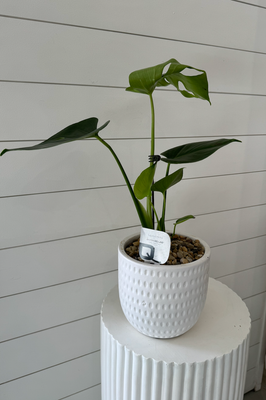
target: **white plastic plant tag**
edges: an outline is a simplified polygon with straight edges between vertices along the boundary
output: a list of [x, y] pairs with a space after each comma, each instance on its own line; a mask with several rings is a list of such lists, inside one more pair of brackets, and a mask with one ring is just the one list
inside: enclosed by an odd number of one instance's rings
[[171, 241], [169, 236], [167, 233], [146, 228], [141, 227], [141, 231], [139, 249], [139, 254], [142, 259], [147, 262], [156, 264], [156, 263], [160, 264], [164, 264], [168, 260], [170, 251]]

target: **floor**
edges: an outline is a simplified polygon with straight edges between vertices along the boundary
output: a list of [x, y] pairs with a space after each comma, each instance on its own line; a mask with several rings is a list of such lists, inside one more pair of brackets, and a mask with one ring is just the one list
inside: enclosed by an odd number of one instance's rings
[[262, 386], [261, 390], [256, 392], [254, 391], [252, 391], [248, 393], [245, 395], [243, 400], [266, 400], [266, 374], [264, 371], [264, 376], [262, 384]]

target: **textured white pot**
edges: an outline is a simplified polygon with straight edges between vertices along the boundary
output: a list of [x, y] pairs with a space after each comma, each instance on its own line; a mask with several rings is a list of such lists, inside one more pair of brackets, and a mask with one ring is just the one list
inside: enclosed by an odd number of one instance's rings
[[[207, 294], [209, 273], [210, 257], [210, 248], [204, 241], [200, 240], [205, 249], [205, 253], [203, 257], [193, 262], [183, 265], [160, 265], [150, 264], [134, 260], [126, 254], [125, 249], [129, 244], [138, 239], [139, 235], [135, 235], [127, 238], [121, 242], [118, 248], [118, 277], [119, 295], [122, 309], [129, 323], [140, 332], [148, 336], [158, 338], [169, 338], [178, 336], [184, 333], [193, 327], [197, 321], [203, 309]], [[191, 239], [198, 239], [193, 237], [190, 236]]]

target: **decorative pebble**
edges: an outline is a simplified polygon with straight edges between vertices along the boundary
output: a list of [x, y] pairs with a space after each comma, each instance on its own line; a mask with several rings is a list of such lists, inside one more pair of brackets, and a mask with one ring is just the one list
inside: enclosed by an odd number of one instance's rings
[[[194, 261], [201, 258], [204, 254], [205, 250], [199, 240], [194, 240], [190, 238], [180, 235], [170, 235], [171, 239], [171, 248], [168, 260], [166, 263], [168, 265], [175, 265], [186, 264]], [[138, 248], [139, 246], [139, 239], [130, 244], [125, 250], [128, 255], [136, 260], [144, 262], [139, 256]]]

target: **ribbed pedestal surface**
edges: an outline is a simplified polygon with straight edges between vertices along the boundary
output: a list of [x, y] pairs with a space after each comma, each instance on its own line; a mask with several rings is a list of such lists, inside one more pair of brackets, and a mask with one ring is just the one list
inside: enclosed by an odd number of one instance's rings
[[154, 339], [143, 335], [135, 330], [125, 318], [120, 306], [117, 288], [113, 289], [104, 301], [102, 309], [101, 331], [102, 337], [101, 353], [102, 359], [102, 400], [242, 400], [246, 369], [250, 324], [249, 313], [244, 303], [236, 294], [220, 282], [210, 279], [208, 294], [205, 307], [199, 321], [192, 329], [183, 335], [172, 339]]

